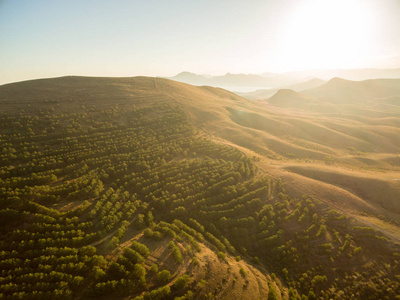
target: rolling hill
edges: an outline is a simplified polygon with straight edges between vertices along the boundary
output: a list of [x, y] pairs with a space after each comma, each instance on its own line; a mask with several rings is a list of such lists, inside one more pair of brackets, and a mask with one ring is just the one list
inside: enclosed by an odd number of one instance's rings
[[[0, 159], [0, 261], [1, 269], [0, 294], [5, 298], [140, 299], [259, 299], [344, 298], [393, 298], [399, 293], [400, 213], [396, 197], [400, 190], [400, 109], [396, 104], [396, 81], [379, 80], [363, 83], [335, 80], [303, 94], [288, 90], [281, 90], [267, 102], [251, 101], [219, 88], [193, 86], [167, 79], [146, 77], [120, 78], [69, 77], [15, 83], [0, 86], [0, 137], [2, 144]], [[331, 94], [336, 98], [361, 95], [369, 100], [349, 104], [324, 100]]]

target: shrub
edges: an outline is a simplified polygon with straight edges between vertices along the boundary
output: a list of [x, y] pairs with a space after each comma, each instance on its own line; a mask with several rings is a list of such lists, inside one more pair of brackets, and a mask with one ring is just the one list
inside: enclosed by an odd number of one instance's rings
[[226, 256], [225, 257], [225, 253], [224, 253], [220, 251], [220, 252], [217, 253], [217, 255], [219, 259], [220, 260], [224, 260]]
[[174, 286], [173, 284], [174, 289], [178, 290], [183, 289], [190, 280], [190, 279], [189, 275], [186, 274], [180, 277], [175, 281]]
[[162, 271], [157, 274], [157, 278], [160, 283], [168, 283], [170, 281], [171, 275], [170, 271], [166, 270], [164, 270]]
[[241, 275], [245, 278], [246, 278], [246, 273], [243, 267], [240, 267], [240, 271], [239, 271]]

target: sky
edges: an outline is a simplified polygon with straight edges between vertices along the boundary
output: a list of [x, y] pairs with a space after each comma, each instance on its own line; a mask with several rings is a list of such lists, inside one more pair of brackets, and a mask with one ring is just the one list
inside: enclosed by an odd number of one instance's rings
[[400, 68], [400, 0], [202, 0], [191, 1], [185, 0], [37, 0], [0, 0], [0, 84], [30, 79], [74, 75], [97, 76], [173, 76], [182, 71], [188, 71], [200, 74], [221, 75], [227, 73], [242, 73], [285, 72], [299, 70], [334, 68], [361, 68], [365, 67], [388, 68]]

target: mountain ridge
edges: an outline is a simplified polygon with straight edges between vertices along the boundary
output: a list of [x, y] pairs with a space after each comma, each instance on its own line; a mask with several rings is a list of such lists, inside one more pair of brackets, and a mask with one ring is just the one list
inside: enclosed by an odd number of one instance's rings
[[319, 70], [297, 71], [278, 73], [267, 72], [260, 74], [238, 74], [226, 73], [225, 75], [211, 76], [205, 76], [185, 71], [168, 78], [171, 79], [195, 85], [202, 85], [219, 86], [223, 88], [246, 87], [255, 87], [257, 90], [263, 87], [268, 88], [277, 88], [288, 87], [295, 84], [308, 81], [314, 78], [319, 78], [322, 80], [327, 81], [336, 77], [343, 78], [349, 80], [359, 81], [371, 79], [388, 78], [400, 78], [400, 68], [386, 69], [366, 68], [368, 69], [333, 69]]

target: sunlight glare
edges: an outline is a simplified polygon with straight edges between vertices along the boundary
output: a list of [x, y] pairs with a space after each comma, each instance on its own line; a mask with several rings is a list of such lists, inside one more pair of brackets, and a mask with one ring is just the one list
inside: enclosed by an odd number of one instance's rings
[[343, 68], [356, 67], [364, 62], [368, 54], [368, 47], [372, 41], [371, 37], [373, 34], [373, 16], [371, 12], [371, 8], [364, 2], [353, 0], [314, 0], [308, 2], [304, 5], [296, 8], [294, 12], [290, 17], [288, 24], [283, 34], [283, 49], [281, 53], [281, 64], [286, 65], [286, 69], [309, 69], [332, 68]]

